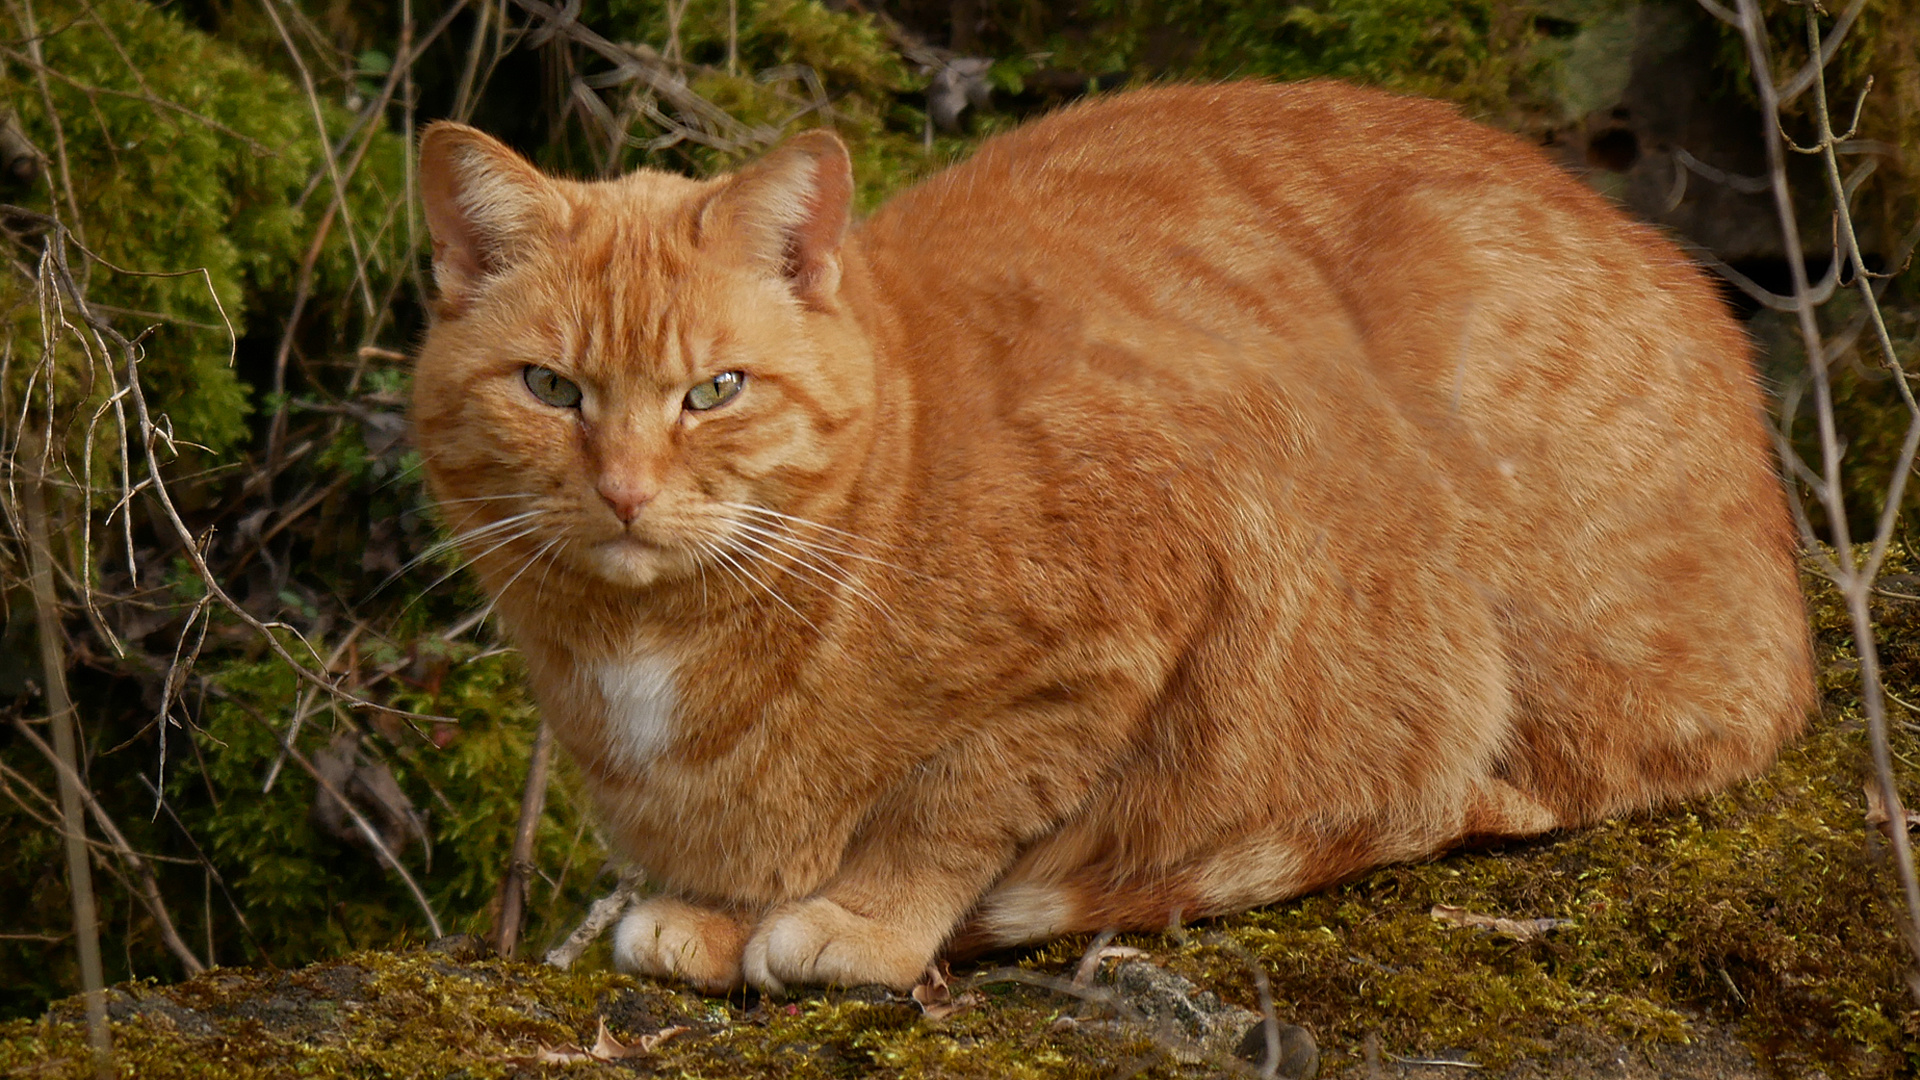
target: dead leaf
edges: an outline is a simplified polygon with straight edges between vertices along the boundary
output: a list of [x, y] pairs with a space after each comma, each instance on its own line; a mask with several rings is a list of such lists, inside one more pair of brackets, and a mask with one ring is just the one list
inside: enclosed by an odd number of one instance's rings
[[315, 824], [336, 838], [363, 845], [368, 842], [341, 801], [342, 797], [373, 825], [385, 847], [398, 856], [415, 841], [430, 845], [430, 837], [425, 818], [402, 789], [389, 766], [368, 756], [361, 746], [360, 735], [344, 730], [326, 747], [310, 756], [316, 773], [323, 781], [315, 793], [310, 815]]
[[614, 1061], [648, 1054], [670, 1038], [690, 1030], [683, 1026], [672, 1026], [642, 1037], [630, 1044], [624, 1044], [612, 1036], [602, 1016], [598, 1021], [597, 1037], [591, 1050], [568, 1044], [557, 1047], [540, 1046], [533, 1060], [542, 1064], [579, 1064]]
[[1511, 937], [1522, 943], [1536, 941], [1555, 929], [1571, 924], [1572, 920], [1548, 918], [1518, 920], [1475, 913], [1459, 907], [1437, 903], [1430, 911], [1431, 917], [1451, 925], [1478, 929]]
[[[1891, 836], [1891, 818], [1880, 787], [1877, 782], [1868, 782], [1863, 786], [1867, 804], [1865, 822], [1871, 826], [1877, 826], [1885, 833]], [[1903, 808], [1903, 815], [1909, 830], [1920, 824], [1920, 812]]]
[[1084, 955], [1076, 970], [1072, 980], [1074, 986], [1083, 988], [1091, 985], [1095, 976], [1106, 961], [1144, 958], [1149, 955], [1146, 951], [1128, 946], [1102, 945]]
[[920, 983], [911, 990], [910, 996], [922, 1009], [925, 1016], [931, 1020], [941, 1020], [980, 1003], [982, 999], [976, 994], [969, 992], [956, 996], [952, 994], [948, 978], [949, 971], [943, 962], [929, 966]]

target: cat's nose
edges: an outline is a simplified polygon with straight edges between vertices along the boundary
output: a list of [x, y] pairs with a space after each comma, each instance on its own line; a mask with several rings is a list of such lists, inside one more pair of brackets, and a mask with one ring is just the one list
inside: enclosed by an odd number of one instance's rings
[[657, 491], [634, 484], [621, 483], [604, 478], [597, 486], [598, 493], [623, 524], [630, 524], [637, 518], [644, 506], [654, 498]]

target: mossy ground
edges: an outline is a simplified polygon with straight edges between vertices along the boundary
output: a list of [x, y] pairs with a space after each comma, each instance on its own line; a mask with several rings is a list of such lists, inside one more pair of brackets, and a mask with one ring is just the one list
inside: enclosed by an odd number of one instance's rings
[[[1904, 984], [1912, 964], [1896, 930], [1895, 893], [1876, 835], [1863, 826], [1864, 739], [1843, 615], [1830, 589], [1809, 585], [1825, 702], [1808, 735], [1762, 777], [1713, 797], [1535, 841], [1382, 870], [1344, 887], [1170, 934], [1122, 939], [1233, 1003], [1256, 1006], [1248, 956], [1269, 972], [1282, 1018], [1308, 1026], [1323, 1048], [1323, 1075], [1353, 1067], [1370, 1032], [1391, 1055], [1452, 1053], [1495, 1068], [1564, 1055], [1569, 1032], [1649, 1047], [1732, 1031], [1778, 1076], [1912, 1076], [1920, 1062], [1920, 1013]], [[690, 1077], [1108, 1077], [1155, 1056], [1151, 1038], [1056, 1023], [1082, 1007], [1074, 999], [1029, 985], [983, 984], [980, 1004], [935, 1023], [910, 1002], [873, 990], [809, 992], [777, 1003], [753, 995], [714, 999], [585, 966], [573, 972], [425, 950], [360, 953], [293, 972], [218, 971], [176, 985], [124, 984], [113, 993], [119, 1075], [138, 1078], [291, 1076], [503, 1077], [560, 1071], [532, 1060], [540, 1045], [591, 1044], [598, 1016], [628, 1040], [674, 1024], [689, 1028], [642, 1059], [566, 1067], [572, 1075], [630, 1073]], [[78, 1004], [70, 998], [47, 1017], [0, 1026], [0, 1072], [16, 1076], [88, 1076]], [[1876, 610], [1894, 693], [1920, 686], [1920, 603], [1888, 595]], [[1448, 926], [1428, 914], [1440, 902], [1495, 916], [1568, 919], [1568, 924], [1532, 944]], [[1087, 942], [1072, 938], [1000, 961], [1064, 975]], [[1894, 594], [1915, 570], [1904, 555], [1889, 579]], [[1183, 1068], [1162, 1056], [1144, 1075], [1182, 1075]], [[1914, 735], [1900, 725], [1895, 750], [1910, 758]]]

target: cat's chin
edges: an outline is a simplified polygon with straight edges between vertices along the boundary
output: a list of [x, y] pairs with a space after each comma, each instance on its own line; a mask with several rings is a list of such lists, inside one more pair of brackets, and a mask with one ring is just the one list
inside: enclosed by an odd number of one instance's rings
[[592, 567], [602, 579], [613, 585], [631, 588], [642, 588], [653, 585], [670, 576], [678, 568], [679, 560], [666, 550], [635, 540], [623, 538], [596, 545], [591, 552]]

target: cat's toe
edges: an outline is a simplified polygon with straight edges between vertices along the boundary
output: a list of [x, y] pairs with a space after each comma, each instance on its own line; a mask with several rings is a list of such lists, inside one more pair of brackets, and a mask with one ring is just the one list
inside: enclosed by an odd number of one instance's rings
[[781, 905], [763, 920], [746, 946], [743, 962], [745, 981], [767, 992], [778, 993], [790, 982], [849, 986], [879, 984], [904, 992], [920, 981], [939, 941], [924, 941], [889, 924], [857, 914], [822, 896]]
[[622, 919], [613, 936], [613, 957], [616, 968], [625, 972], [681, 979], [708, 993], [725, 993], [742, 985], [742, 954], [747, 939], [746, 928], [733, 917], [671, 898], [657, 897], [638, 904]]

